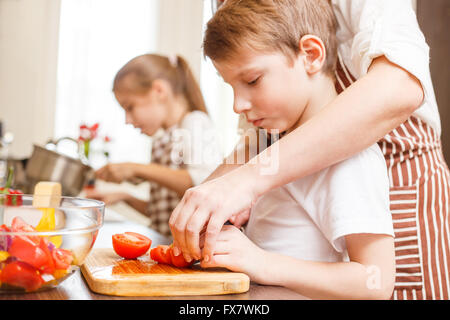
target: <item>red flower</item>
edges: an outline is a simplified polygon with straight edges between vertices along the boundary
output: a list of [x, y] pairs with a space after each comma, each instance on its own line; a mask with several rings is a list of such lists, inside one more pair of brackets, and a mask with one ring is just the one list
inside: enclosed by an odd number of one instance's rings
[[78, 140], [83, 141], [90, 141], [96, 138], [98, 129], [99, 127], [99, 123], [96, 123], [90, 127], [84, 124], [80, 125], [80, 132]]

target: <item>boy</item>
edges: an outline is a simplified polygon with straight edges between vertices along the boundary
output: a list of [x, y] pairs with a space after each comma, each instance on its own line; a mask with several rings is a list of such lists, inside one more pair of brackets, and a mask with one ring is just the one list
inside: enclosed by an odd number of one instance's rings
[[[225, 226], [219, 236], [214, 255], [209, 261], [201, 261], [204, 267], [219, 266], [246, 273], [257, 283], [286, 286], [310, 298], [325, 298], [388, 299], [393, 291], [395, 270], [393, 228], [389, 206], [389, 189], [385, 161], [378, 146], [374, 145], [357, 155], [319, 172], [280, 187], [261, 197], [253, 206], [244, 234], [232, 226]], [[245, 115], [249, 123], [269, 131], [289, 132], [302, 125], [307, 126], [309, 120], [337, 96], [333, 78], [336, 61], [336, 21], [329, 3], [325, 0], [228, 0], [208, 23], [204, 39], [204, 53], [209, 57], [224, 80], [232, 86], [234, 93], [234, 111]]]

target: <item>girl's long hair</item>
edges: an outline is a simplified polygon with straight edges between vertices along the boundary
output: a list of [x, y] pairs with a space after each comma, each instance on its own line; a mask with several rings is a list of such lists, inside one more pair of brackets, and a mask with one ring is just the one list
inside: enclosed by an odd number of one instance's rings
[[145, 54], [134, 58], [124, 65], [118, 72], [115, 77], [113, 84], [114, 93], [121, 85], [121, 81], [127, 76], [132, 76], [131, 81], [127, 81], [128, 88], [139, 94], [147, 93], [151, 87], [154, 80], [159, 79], [163, 79], [169, 82], [173, 91], [176, 96], [182, 94], [188, 102], [190, 111], [198, 110], [207, 113], [206, 105], [198, 83], [193, 74], [189, 65], [185, 59], [178, 55], [171, 57], [155, 54]]

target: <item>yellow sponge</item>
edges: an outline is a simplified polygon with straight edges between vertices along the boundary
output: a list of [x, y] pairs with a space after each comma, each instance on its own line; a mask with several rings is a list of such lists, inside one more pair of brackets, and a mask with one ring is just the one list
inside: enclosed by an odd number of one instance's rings
[[40, 181], [42, 182], [37, 183], [34, 190], [33, 203], [33, 207], [58, 207], [60, 203], [60, 199], [62, 192], [61, 184], [57, 182]]

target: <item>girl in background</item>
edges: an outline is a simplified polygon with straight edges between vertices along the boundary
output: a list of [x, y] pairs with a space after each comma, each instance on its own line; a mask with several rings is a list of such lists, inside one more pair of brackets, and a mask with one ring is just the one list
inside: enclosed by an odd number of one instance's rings
[[154, 54], [145, 54], [132, 59], [119, 70], [114, 80], [113, 91], [116, 98], [126, 115], [126, 123], [140, 129], [142, 133], [152, 137], [151, 164], [142, 164], [129, 162], [108, 164], [96, 171], [96, 178], [110, 182], [119, 183], [129, 180], [145, 180], [150, 182], [150, 201], [143, 201], [125, 192], [103, 193], [91, 190], [86, 197], [102, 200], [108, 205], [123, 201], [151, 219], [151, 227], [165, 236], [171, 236], [168, 221], [171, 213], [187, 189], [200, 183], [215, 169], [222, 159], [213, 124], [208, 115], [200, 88], [187, 62], [180, 56], [165, 56]]

